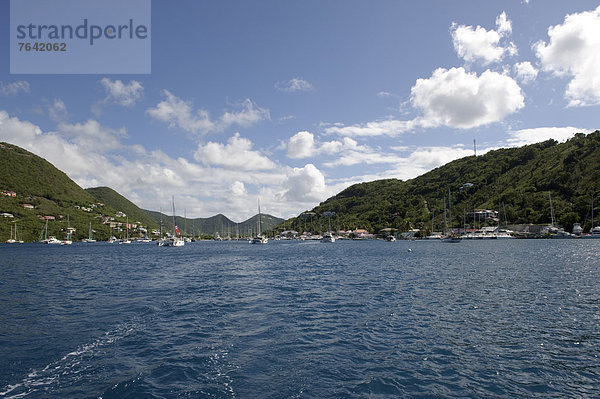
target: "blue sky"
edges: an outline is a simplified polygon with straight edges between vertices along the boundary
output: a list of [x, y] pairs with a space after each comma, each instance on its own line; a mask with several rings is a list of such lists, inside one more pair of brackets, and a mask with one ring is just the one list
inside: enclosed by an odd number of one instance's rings
[[222, 213], [239, 222], [254, 214], [259, 196], [264, 212], [287, 218], [312, 207], [351, 184], [383, 178], [409, 179], [457, 158], [473, 154], [473, 140], [477, 140], [478, 154], [496, 148], [522, 145], [551, 138], [564, 140], [574, 133], [597, 130], [600, 99], [600, 3], [588, 1], [394, 1], [152, 1], [152, 73], [140, 75], [21, 75], [9, 73], [9, 1], [0, 2], [0, 122], [0, 140], [17, 144], [49, 160], [83, 187], [109, 185], [145, 209], [170, 209], [170, 196], [175, 195], [178, 213], [200, 218]]

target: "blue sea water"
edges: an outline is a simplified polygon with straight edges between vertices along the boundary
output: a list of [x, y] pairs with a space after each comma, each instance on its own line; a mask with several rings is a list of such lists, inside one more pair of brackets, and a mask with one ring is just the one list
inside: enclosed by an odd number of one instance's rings
[[55, 246], [36, 244], [0, 245], [0, 398], [349, 398], [436, 397], [485, 398], [544, 397], [600, 397], [600, 240], [494, 240], [457, 243], [425, 242], [339, 241], [333, 244], [284, 241], [252, 246], [244, 242], [196, 242], [177, 249], [147, 244], [118, 245], [102, 243]]

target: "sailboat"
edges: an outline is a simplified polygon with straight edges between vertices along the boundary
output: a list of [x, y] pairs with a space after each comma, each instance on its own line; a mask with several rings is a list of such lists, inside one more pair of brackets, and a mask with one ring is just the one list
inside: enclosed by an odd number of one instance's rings
[[11, 223], [11, 229], [10, 238], [5, 242], [8, 243], [15, 243], [17, 242], [16, 237], [16, 223], [14, 226], [14, 239], [13, 236], [13, 226]]
[[[442, 242], [455, 243], [457, 243], [461, 241], [460, 237], [454, 234], [452, 230], [452, 216], [451, 209], [452, 209], [451, 205], [450, 188], [449, 191], [448, 201], [449, 209], [449, 219], [450, 225], [449, 232], [444, 231], [444, 235], [441, 239]], [[444, 199], [444, 217], [445, 229], [447, 228], [446, 223], [446, 207], [445, 209], [446, 203]]]
[[333, 212], [326, 212], [328, 219], [328, 231], [324, 234], [323, 235], [321, 239], [321, 242], [326, 243], [334, 243], [336, 239], [335, 238], [331, 233], [331, 216], [333, 216]]
[[255, 244], [264, 244], [268, 243], [268, 238], [262, 236], [262, 217], [260, 209], [260, 200], [258, 200], [258, 211], [259, 215], [258, 224], [258, 233], [256, 237], [253, 237], [250, 243]]
[[61, 244], [61, 241], [56, 238], [57, 237], [51, 236], [49, 238], [47, 234], [48, 230], [48, 219], [46, 219], [45, 227], [43, 231], [42, 232], [44, 239], [40, 241], [46, 244]]
[[90, 221], [89, 228], [89, 237], [82, 240], [82, 242], [92, 243], [97, 241], [93, 239], [93, 235], [92, 224]]
[[126, 238], [119, 241], [118, 243], [121, 244], [131, 244], [131, 240], [129, 240], [128, 231], [129, 225], [128, 221], [128, 217], [127, 216], [126, 223]]
[[594, 196], [592, 193], [591, 212], [591, 226], [589, 234], [583, 234], [582, 233], [581, 238], [588, 239], [600, 239], [600, 226], [595, 226], [594, 228]]
[[565, 231], [561, 228], [555, 226], [555, 217], [553, 209], [551, 197], [551, 193], [549, 191], [549, 199], [551, 218], [551, 224], [547, 226], [542, 229], [542, 234], [551, 238], [560, 239], [575, 238], [575, 236]]
[[175, 230], [175, 234], [170, 235], [170, 236], [163, 240], [162, 246], [172, 246], [176, 247], [183, 246], [185, 245], [185, 241], [180, 237], [179, 236], [179, 232], [178, 228], [176, 224], [175, 210], [174, 199], [174, 195], [172, 199], [173, 215], [173, 225]]
[[72, 244], [71, 235], [70, 220], [69, 215], [67, 215], [68, 221], [67, 236], [66, 240], [64, 240], [59, 244], [64, 245], [70, 245]]

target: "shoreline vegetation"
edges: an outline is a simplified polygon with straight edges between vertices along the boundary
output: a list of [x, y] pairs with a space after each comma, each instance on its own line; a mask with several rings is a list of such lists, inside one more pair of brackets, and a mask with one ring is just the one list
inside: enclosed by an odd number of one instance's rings
[[[509, 230], [513, 236], [521, 238], [542, 238], [554, 236], [552, 229], [562, 228], [566, 234], [586, 234], [600, 223], [600, 212], [593, 213], [594, 206], [600, 210], [600, 130], [589, 134], [578, 133], [564, 144], [551, 140], [521, 147], [500, 149], [481, 155], [461, 158], [410, 180], [386, 179], [352, 185], [336, 195], [293, 218], [286, 220], [262, 214], [263, 232], [270, 237], [315, 239], [329, 230], [338, 237], [360, 239], [392, 237], [410, 239], [429, 237], [445, 231], [466, 235], [482, 235]], [[82, 189], [65, 174], [43, 159], [19, 147], [0, 142], [0, 243], [16, 237], [25, 242], [40, 241], [43, 233], [64, 240], [70, 231], [73, 241], [87, 239], [91, 228], [94, 239], [101, 242], [123, 234], [127, 228], [135, 237], [158, 238], [161, 218], [164, 235], [174, 228], [166, 214], [141, 209], [109, 187]], [[220, 213], [210, 218], [189, 219], [178, 216], [175, 221], [184, 236], [196, 239], [228, 239], [254, 236], [258, 215], [237, 224]], [[444, 211], [451, 204], [451, 212]]]

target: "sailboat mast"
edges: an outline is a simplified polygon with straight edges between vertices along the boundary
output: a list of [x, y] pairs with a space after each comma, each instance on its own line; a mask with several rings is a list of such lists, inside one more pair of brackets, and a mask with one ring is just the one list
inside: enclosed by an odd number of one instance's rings
[[452, 221], [451, 204], [450, 189], [448, 189], [449, 193], [448, 199], [449, 211], [449, 226], [450, 234], [452, 234]]
[[592, 194], [591, 212], [591, 229], [593, 229], [594, 225], [594, 194]]
[[262, 220], [260, 206], [260, 199], [258, 199], [258, 211], [259, 215], [258, 228], [258, 235], [261, 235], [262, 233]]
[[[174, 232], [176, 232], [176, 222], [175, 211], [174, 196], [172, 196], [172, 203], [173, 225]], [[176, 235], [176, 234], [177, 233], [173, 234]]]
[[163, 233], [162, 229], [163, 225], [162, 212], [162, 208], [159, 207], [160, 219], [160, 238], [162, 241], [163, 235]]
[[446, 235], [447, 229], [447, 213], [446, 204], [446, 200], [444, 197], [444, 220], [443, 231], [443, 235]]
[[550, 205], [551, 219], [551, 226], [554, 226], [555, 222], [553, 209], [551, 197], [551, 193], [549, 191], [549, 201]]

